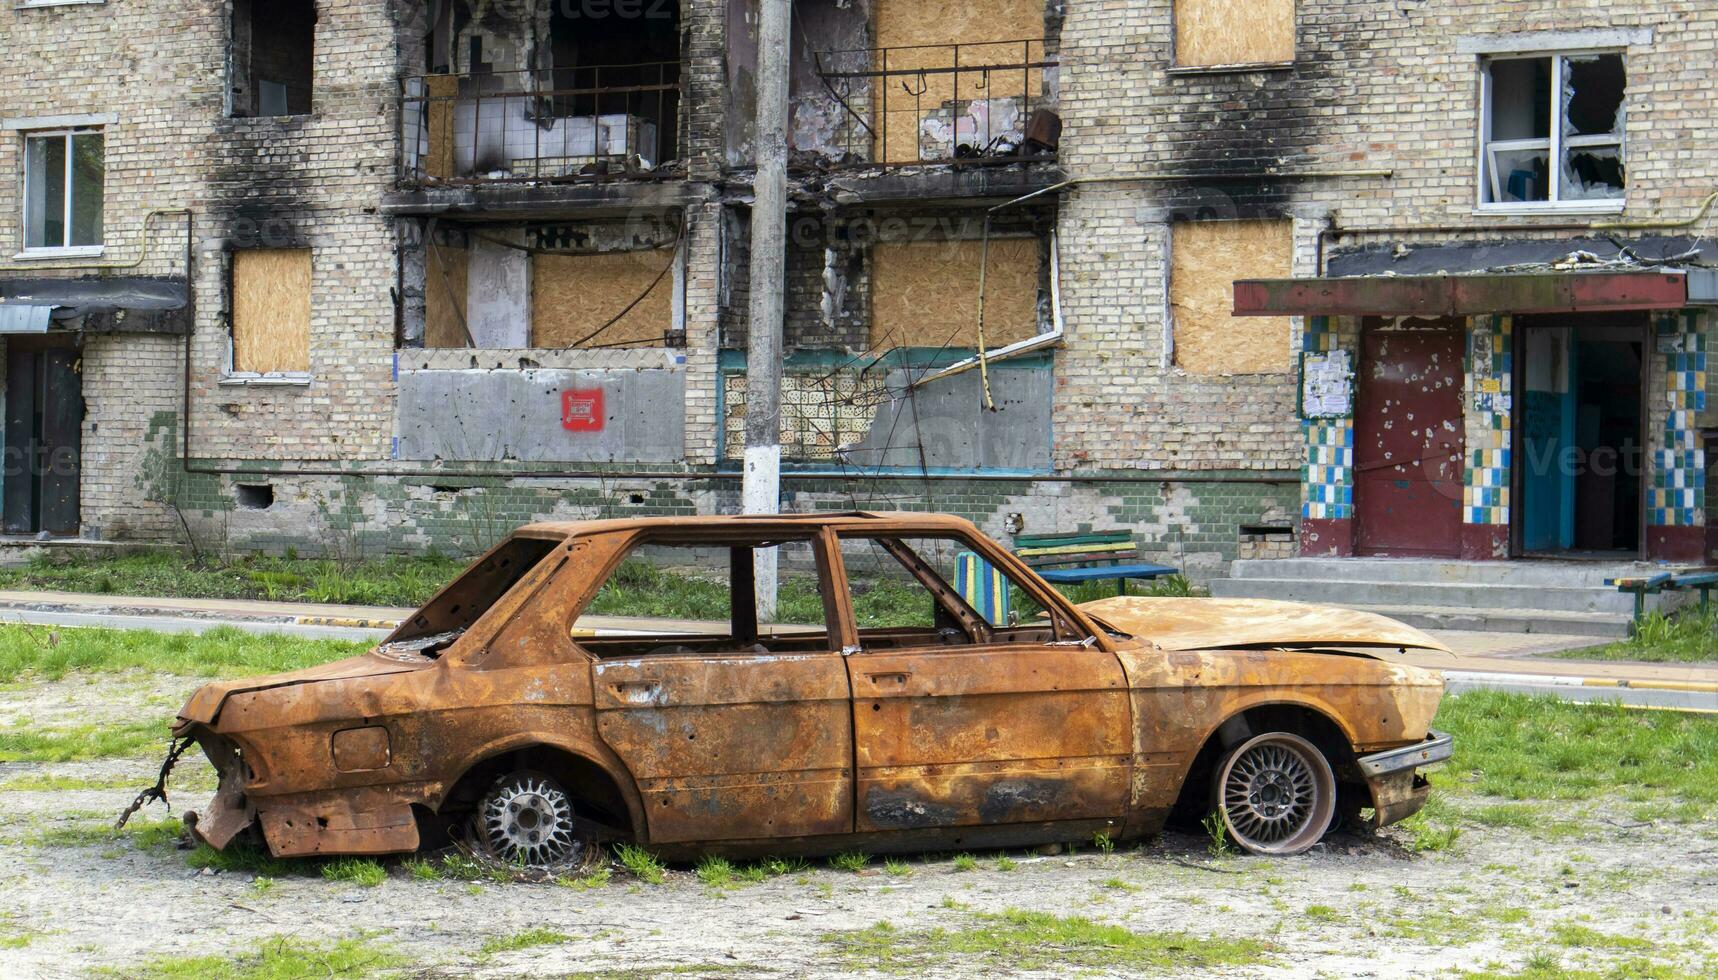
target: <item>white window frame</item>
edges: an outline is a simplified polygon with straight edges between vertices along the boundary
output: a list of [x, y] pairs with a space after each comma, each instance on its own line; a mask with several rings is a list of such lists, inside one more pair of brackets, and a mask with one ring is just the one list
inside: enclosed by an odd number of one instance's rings
[[[1563, 135], [1564, 108], [1562, 102], [1568, 59], [1596, 55], [1618, 55], [1627, 64], [1626, 49], [1608, 47], [1576, 50], [1505, 52], [1483, 55], [1479, 62], [1479, 101], [1475, 193], [1475, 213], [1511, 215], [1556, 214], [1606, 214], [1624, 211], [1628, 186], [1626, 175], [1626, 115], [1617, 134]], [[1550, 137], [1490, 141], [1492, 106], [1492, 65], [1500, 61], [1534, 60], [1549, 59], [1551, 63]], [[1624, 196], [1612, 199], [1561, 200], [1565, 148], [1614, 146], [1625, 165]], [[1494, 161], [1498, 151], [1545, 150], [1548, 154], [1548, 197], [1546, 201], [1506, 202], [1494, 200], [1502, 196]]]
[[[12, 257], [16, 260], [101, 257], [105, 250], [105, 243], [81, 246], [63, 244], [71, 235], [75, 195], [73, 179], [75, 156], [71, 143], [73, 136], [96, 133], [103, 134], [103, 150], [104, 182], [103, 205], [105, 209], [106, 126], [72, 126], [52, 129], [20, 130], [20, 157], [22, 176], [22, 192], [20, 212], [21, 251]], [[33, 247], [28, 244], [30, 221], [30, 167], [28, 147], [30, 140], [59, 137], [66, 142], [65, 198], [63, 220], [62, 245]], [[103, 238], [106, 224], [103, 220]]]
[[[236, 249], [228, 249], [224, 255], [225, 275], [224, 289], [225, 305], [224, 356], [221, 373], [216, 385], [223, 387], [273, 387], [304, 388], [310, 386], [315, 378], [314, 371], [268, 372], [239, 371], [235, 369], [236, 342], [233, 307], [234, 280], [233, 273]], [[313, 285], [317, 250], [311, 245], [287, 246], [287, 248], [300, 248], [310, 253]]]

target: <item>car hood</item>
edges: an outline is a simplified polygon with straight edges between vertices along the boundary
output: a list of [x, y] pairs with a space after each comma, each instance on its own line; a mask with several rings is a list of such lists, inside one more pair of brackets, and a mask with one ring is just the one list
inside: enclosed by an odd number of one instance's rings
[[181, 723], [212, 724], [226, 700], [233, 695], [310, 683], [398, 673], [421, 668], [425, 664], [400, 662], [367, 654], [355, 657], [283, 673], [206, 684], [194, 693], [179, 713]]
[[1346, 647], [1409, 648], [1450, 652], [1446, 646], [1419, 630], [1381, 615], [1315, 604], [1253, 599], [1162, 598], [1123, 596], [1079, 604], [1081, 611], [1121, 631], [1175, 652], [1248, 647]]

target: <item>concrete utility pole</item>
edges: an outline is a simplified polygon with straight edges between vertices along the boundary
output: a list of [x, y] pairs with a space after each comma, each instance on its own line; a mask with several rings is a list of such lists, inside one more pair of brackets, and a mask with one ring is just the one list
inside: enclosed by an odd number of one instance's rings
[[[780, 510], [780, 398], [782, 332], [784, 312], [786, 209], [787, 117], [791, 0], [760, 0], [761, 14], [757, 61], [756, 158], [751, 233], [743, 511], [748, 514], [774, 514]], [[777, 594], [777, 557], [774, 551], [758, 555], [754, 568], [759, 619], [774, 618]]]

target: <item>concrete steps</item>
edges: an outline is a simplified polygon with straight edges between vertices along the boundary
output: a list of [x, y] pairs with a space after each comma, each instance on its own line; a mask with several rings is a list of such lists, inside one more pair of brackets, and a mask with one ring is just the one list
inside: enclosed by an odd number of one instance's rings
[[[1420, 628], [1430, 629], [1582, 635], [1604, 638], [1626, 637], [1634, 598], [1603, 584], [1608, 579], [1666, 571], [1666, 566], [1632, 562], [1531, 561], [1477, 562], [1408, 559], [1297, 559], [1245, 560], [1233, 563], [1230, 578], [1211, 582], [1212, 594], [1217, 597], [1278, 599], [1347, 607], [1385, 615]], [[1649, 597], [1649, 609], [1678, 599], [1672, 597]]]

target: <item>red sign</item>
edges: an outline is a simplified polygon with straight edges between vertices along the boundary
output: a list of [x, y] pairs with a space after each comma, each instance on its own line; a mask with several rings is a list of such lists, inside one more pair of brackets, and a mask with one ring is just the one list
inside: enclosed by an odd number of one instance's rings
[[566, 430], [574, 432], [600, 432], [605, 428], [604, 391], [599, 388], [586, 390], [567, 390], [562, 393], [562, 424]]

